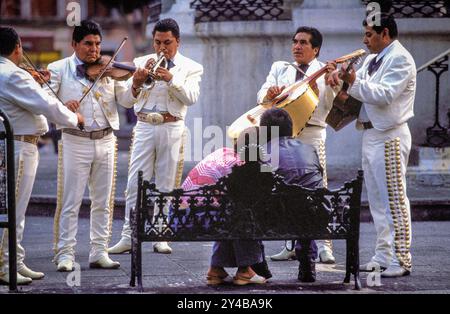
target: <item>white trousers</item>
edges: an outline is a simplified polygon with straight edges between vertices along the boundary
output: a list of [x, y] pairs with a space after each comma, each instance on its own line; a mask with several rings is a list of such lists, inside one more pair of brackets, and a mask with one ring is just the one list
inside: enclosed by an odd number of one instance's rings
[[375, 254], [372, 258], [372, 262], [376, 262], [385, 267], [392, 265], [402, 266], [407, 269], [411, 269], [411, 256], [410, 252], [411, 236], [411, 224], [410, 205], [406, 193], [406, 171], [411, 145], [411, 135], [407, 123], [387, 131], [380, 131], [373, 129], [363, 131], [362, 158], [362, 163], [370, 210], [374, 223], [377, 235]]
[[[21, 270], [24, 266], [25, 251], [21, 244], [23, 237], [25, 222], [25, 216], [34, 183], [39, 160], [39, 155], [37, 146], [29, 143], [18, 141], [14, 141], [15, 151], [16, 195], [16, 228], [17, 250], [17, 269]], [[0, 247], [0, 274], [2, 275], [9, 272], [8, 236], [8, 231], [6, 228], [3, 232]]]
[[94, 262], [107, 255], [107, 249], [111, 231], [114, 199], [114, 189], [116, 152], [116, 137], [112, 133], [99, 140], [95, 140], [63, 133], [60, 145], [58, 172], [58, 201], [54, 224], [55, 246], [55, 258], [53, 262], [57, 263], [65, 259], [75, 260], [76, 235], [78, 228], [78, 215], [87, 183], [91, 202], [90, 221], [90, 245], [89, 262]]
[[[327, 182], [326, 159], [325, 143], [326, 137], [326, 128], [321, 127], [317, 126], [309, 126], [304, 128], [303, 132], [296, 138], [306, 144], [312, 145], [316, 150], [318, 154], [320, 163], [323, 169], [323, 183], [324, 187], [327, 187]], [[332, 254], [332, 240], [316, 240], [319, 255], [323, 251], [327, 251]]]
[[155, 179], [155, 185], [161, 191], [168, 192], [174, 189], [180, 161], [182, 157], [181, 151], [183, 146], [185, 128], [184, 121], [180, 120], [181, 121], [165, 123], [160, 125], [153, 125], [144, 122], [138, 121], [134, 131], [134, 139], [132, 144], [127, 186], [126, 196], [125, 219], [122, 232], [122, 240], [131, 244], [130, 210], [135, 207], [137, 198], [137, 192], [138, 172], [143, 170], [143, 176], [144, 180], [151, 180], [154, 175]]

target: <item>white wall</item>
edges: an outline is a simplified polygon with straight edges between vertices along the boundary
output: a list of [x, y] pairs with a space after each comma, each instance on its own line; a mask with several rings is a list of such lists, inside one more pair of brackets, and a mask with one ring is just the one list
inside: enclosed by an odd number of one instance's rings
[[[292, 36], [298, 26], [305, 25], [317, 27], [322, 33], [324, 38], [320, 59], [324, 61], [338, 57], [359, 48], [366, 48], [362, 43], [362, 30], [361, 22], [364, 16], [364, 7], [360, 1], [352, 0], [336, 1], [322, 0], [286, 1], [287, 6], [292, 6], [292, 21], [219, 22], [194, 24], [194, 11], [189, 8], [189, 0], [177, 1], [161, 18], [172, 17], [180, 24], [182, 35], [181, 53], [201, 63], [205, 68], [200, 99], [188, 112], [187, 124], [192, 130], [194, 118], [203, 118], [203, 127], [210, 125], [218, 125], [224, 128], [235, 120], [240, 115], [255, 105], [257, 92], [263, 83], [273, 61], [280, 60], [291, 60], [290, 46]], [[450, 48], [450, 19], [422, 19], [398, 19], [400, 40], [412, 54], [418, 67], [441, 52]], [[353, 167], [360, 167], [361, 149], [361, 134], [355, 130], [353, 126], [349, 126], [337, 133], [328, 128], [327, 159], [329, 165], [345, 165]], [[434, 77], [426, 71], [418, 74], [417, 94], [415, 108], [416, 117], [410, 121], [414, 145], [425, 143], [425, 129], [434, 123]], [[446, 113], [450, 105], [449, 71], [441, 77], [441, 112]], [[449, 120], [442, 118], [441, 122], [447, 127]], [[149, 25], [149, 35], [154, 25]], [[209, 139], [203, 139], [204, 144]]]

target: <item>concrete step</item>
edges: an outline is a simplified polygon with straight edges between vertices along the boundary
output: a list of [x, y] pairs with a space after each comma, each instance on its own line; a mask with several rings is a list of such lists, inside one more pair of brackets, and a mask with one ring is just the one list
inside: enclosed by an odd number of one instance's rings
[[[412, 221], [450, 221], [450, 200], [415, 200], [411, 200], [412, 216]], [[36, 216], [45, 216], [50, 217], [54, 216], [56, 205], [56, 197], [51, 195], [36, 195], [31, 197], [28, 209], [27, 210], [27, 215]], [[124, 220], [125, 204], [125, 198], [115, 198], [114, 219]], [[361, 216], [361, 222], [372, 222], [367, 200], [363, 199], [362, 201]], [[90, 202], [89, 198], [85, 197], [82, 202], [80, 210], [80, 217], [88, 218], [90, 215]]]

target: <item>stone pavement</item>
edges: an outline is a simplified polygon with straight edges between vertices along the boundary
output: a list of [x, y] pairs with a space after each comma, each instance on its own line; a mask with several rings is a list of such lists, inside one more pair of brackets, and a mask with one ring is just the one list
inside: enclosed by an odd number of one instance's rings
[[[306, 284], [297, 281], [297, 269], [298, 265], [296, 261], [280, 262], [269, 261], [269, 266], [274, 276], [267, 285], [238, 287], [232, 285], [214, 288], [205, 286], [205, 275], [209, 262], [212, 244], [208, 242], [182, 242], [172, 243], [173, 253], [169, 255], [151, 253], [151, 243], [144, 243], [143, 265], [145, 293], [152, 294], [166, 293], [177, 294], [267, 294], [320, 294], [324, 293], [339, 294], [381, 294], [404, 293], [450, 293], [450, 270], [445, 266], [450, 259], [450, 222], [413, 222], [413, 233], [412, 252], [414, 269], [412, 275], [407, 277], [388, 279], [381, 278], [381, 287], [367, 287], [367, 273], [361, 273], [362, 291], [352, 291], [353, 285], [343, 285], [345, 258], [345, 241], [334, 241], [337, 265], [318, 264], [318, 277], [316, 283]], [[26, 264], [33, 269], [45, 272], [46, 276], [43, 280], [35, 281], [29, 286], [20, 287], [20, 291], [25, 293], [70, 294], [102, 293], [125, 294], [136, 294], [138, 289], [129, 287], [130, 255], [112, 255], [113, 258], [121, 262], [121, 268], [117, 270], [96, 270], [88, 268], [89, 234], [89, 220], [81, 218], [79, 223], [76, 261], [81, 264], [80, 286], [69, 287], [66, 282], [68, 273], [59, 273], [51, 260], [53, 256], [52, 246], [53, 228], [53, 219], [48, 217], [27, 217], [23, 246], [26, 250]], [[375, 231], [372, 223], [363, 223], [361, 227], [360, 252], [361, 263], [367, 262], [371, 256], [375, 245]], [[265, 242], [267, 255], [277, 254], [284, 242], [279, 241]], [[120, 220], [114, 220], [112, 244], [119, 239], [122, 224]], [[7, 286], [0, 286], [0, 294], [8, 292]], [[230, 274], [234, 274], [235, 269], [229, 269]]]

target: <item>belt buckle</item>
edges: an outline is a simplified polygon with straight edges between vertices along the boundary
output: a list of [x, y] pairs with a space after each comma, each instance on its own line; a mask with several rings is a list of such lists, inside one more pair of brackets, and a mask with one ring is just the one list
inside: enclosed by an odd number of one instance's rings
[[95, 140], [102, 139], [104, 136], [104, 131], [102, 130], [98, 130], [100, 131], [92, 131], [90, 134], [90, 139]]
[[162, 114], [157, 112], [150, 112], [152, 113], [147, 113], [146, 118], [147, 122], [153, 125], [159, 125], [163, 123], [164, 122], [164, 118]]

